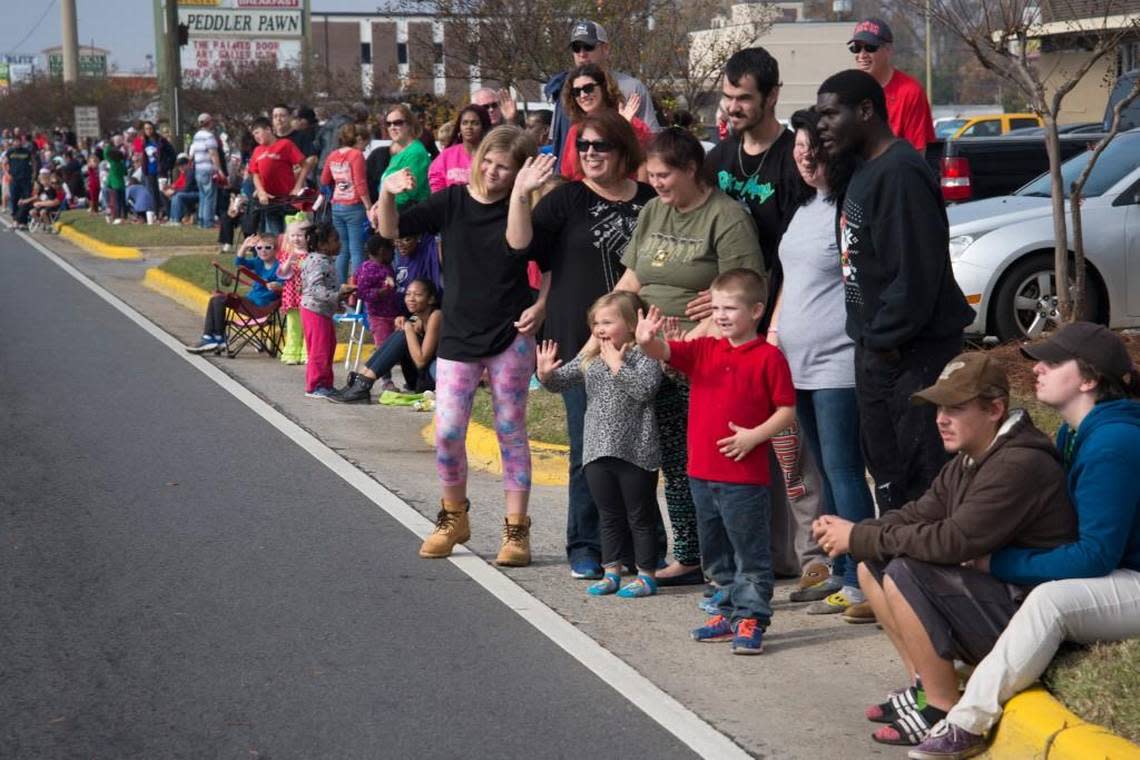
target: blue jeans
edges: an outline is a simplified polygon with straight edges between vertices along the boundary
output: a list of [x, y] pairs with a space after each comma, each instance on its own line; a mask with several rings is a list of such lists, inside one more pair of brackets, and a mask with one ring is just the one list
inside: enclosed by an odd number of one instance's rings
[[332, 204], [332, 221], [341, 242], [341, 247], [336, 262], [338, 277], [341, 284], [345, 283], [361, 264], [364, 257], [364, 223], [366, 212], [363, 204], [358, 203], [350, 205]]
[[[861, 447], [858, 406], [854, 387], [811, 390], [797, 390], [797, 414], [802, 434], [820, 470], [823, 495], [822, 512], [855, 522], [874, 517], [874, 504], [865, 476], [865, 465]], [[855, 562], [848, 554], [837, 558], [833, 567], [835, 575], [843, 575], [845, 585], [859, 588]]]
[[198, 219], [200, 227], [209, 228], [214, 224], [216, 211], [217, 197], [217, 188], [213, 182], [214, 170], [212, 168], [207, 170], [195, 170], [195, 177], [199, 193]]
[[703, 572], [721, 589], [727, 592], [719, 612], [734, 623], [744, 619], [755, 619], [763, 630], [771, 623], [774, 576], [771, 549], [771, 506], [768, 486], [721, 483], [690, 477], [689, 482], [696, 513]]
[[172, 196], [171, 205], [170, 220], [176, 222], [181, 222], [191, 205], [199, 202], [199, 193], [194, 191], [181, 191], [176, 193]]
[[580, 559], [601, 559], [600, 525], [598, 508], [590, 492], [582, 464], [584, 440], [584, 421], [587, 399], [584, 385], [575, 385], [561, 393], [566, 411], [567, 429], [570, 447], [569, 466], [569, 498], [567, 518], [566, 551], [571, 563]]
[[407, 339], [403, 330], [397, 330], [390, 335], [381, 346], [374, 350], [366, 362], [366, 367], [379, 378], [388, 377], [395, 366], [400, 365], [407, 385], [414, 391], [434, 390], [435, 359], [424, 369], [419, 368], [413, 360], [407, 346]]

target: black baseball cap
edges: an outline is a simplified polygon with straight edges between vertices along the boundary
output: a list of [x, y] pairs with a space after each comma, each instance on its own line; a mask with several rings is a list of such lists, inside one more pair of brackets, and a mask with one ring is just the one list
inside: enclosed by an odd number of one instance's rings
[[1058, 363], [1073, 359], [1081, 359], [1102, 375], [1119, 381], [1126, 388], [1135, 382], [1132, 360], [1122, 340], [1113, 332], [1104, 326], [1089, 322], [1079, 321], [1062, 325], [1048, 339], [1021, 346], [1021, 352], [1029, 358], [1052, 363]]
[[878, 18], [868, 18], [859, 22], [854, 29], [853, 35], [849, 42], [857, 41], [874, 45], [880, 45], [893, 43], [893, 35], [889, 26], [886, 22]]

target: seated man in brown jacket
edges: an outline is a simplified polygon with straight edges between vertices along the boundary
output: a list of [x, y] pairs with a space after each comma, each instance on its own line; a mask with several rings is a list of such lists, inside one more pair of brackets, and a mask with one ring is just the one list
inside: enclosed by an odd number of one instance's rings
[[938, 405], [937, 423], [946, 451], [957, 455], [945, 465], [924, 495], [895, 511], [854, 524], [833, 516], [822, 517], [812, 526], [819, 545], [833, 557], [848, 551], [859, 562], [859, 582], [875, 615], [899, 653], [913, 685], [866, 711], [870, 720], [887, 724], [872, 735], [877, 742], [892, 744], [918, 744], [958, 699], [955, 658], [974, 665], [990, 651], [1029, 589], [1008, 584], [964, 564], [1010, 544], [1045, 549], [1071, 541], [1076, 537], [1076, 518], [1068, 496], [1061, 460], [1049, 438], [1035, 427], [1025, 410], [1009, 411], [1009, 381], [997, 360], [981, 352], [961, 354], [948, 364], [935, 384], [913, 395], [912, 402]]

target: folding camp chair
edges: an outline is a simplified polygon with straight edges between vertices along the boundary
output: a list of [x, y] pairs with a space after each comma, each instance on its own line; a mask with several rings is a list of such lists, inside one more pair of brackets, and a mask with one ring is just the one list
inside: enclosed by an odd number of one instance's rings
[[276, 357], [281, 348], [284, 332], [284, 317], [279, 308], [279, 299], [266, 306], [257, 306], [244, 299], [239, 292], [240, 286], [258, 283], [266, 287], [266, 282], [254, 272], [242, 265], [235, 274], [214, 261], [216, 291], [225, 295], [227, 308], [225, 325], [226, 353], [231, 358], [236, 357], [247, 345], [251, 345], [260, 353], [266, 353], [271, 357]]
[[350, 323], [350, 334], [345, 359], [345, 369], [354, 371], [358, 369], [362, 354], [364, 337], [365, 333], [371, 330], [362, 302], [358, 298], [354, 311], [334, 315], [333, 320], [337, 323]]

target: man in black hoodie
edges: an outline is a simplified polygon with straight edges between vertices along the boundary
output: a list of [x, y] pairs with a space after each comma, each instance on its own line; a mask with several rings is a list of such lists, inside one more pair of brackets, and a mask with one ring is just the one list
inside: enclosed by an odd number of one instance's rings
[[962, 331], [974, 316], [953, 276], [948, 253], [948, 224], [938, 183], [922, 155], [890, 131], [883, 89], [870, 74], [850, 69], [827, 78], [818, 90], [819, 131], [824, 149], [833, 156], [855, 155], [862, 163], [850, 180], [837, 225], [847, 309], [846, 331], [855, 342], [856, 387], [865, 460], [876, 485], [876, 496], [880, 511], [892, 510], [922, 495], [947, 459], [935, 425], [933, 407], [911, 407], [909, 396], [934, 382], [947, 362], [961, 350]]

